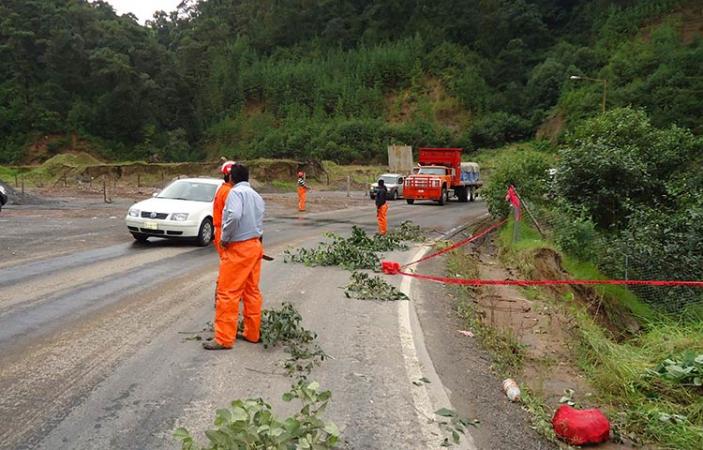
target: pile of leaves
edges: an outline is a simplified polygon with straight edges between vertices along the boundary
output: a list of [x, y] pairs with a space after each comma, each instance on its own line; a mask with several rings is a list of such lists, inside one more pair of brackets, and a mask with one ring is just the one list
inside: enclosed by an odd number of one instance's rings
[[304, 248], [298, 249], [293, 252], [288, 250], [284, 251], [284, 261], [302, 263], [308, 266], [339, 266], [347, 270], [370, 269], [377, 269], [380, 265], [380, 260], [377, 253], [398, 250], [407, 250], [408, 246], [405, 242], [410, 241], [418, 242], [424, 240], [425, 236], [420, 227], [409, 221], [404, 221], [401, 225], [384, 236], [378, 235], [369, 236], [364, 230], [357, 226], [353, 226], [351, 236], [345, 238], [333, 233], [326, 233], [325, 237], [329, 240], [321, 243], [317, 247], [308, 249]]
[[311, 370], [325, 359], [326, 355], [317, 342], [317, 334], [304, 328], [301, 323], [303, 318], [291, 303], [284, 303], [280, 309], [263, 310], [262, 314], [261, 327], [261, 340], [264, 348], [272, 348], [278, 345], [283, 345], [289, 356], [284, 365], [289, 375], [304, 379], [310, 374]]
[[347, 298], [351, 298], [363, 300], [392, 301], [405, 300], [409, 300], [407, 296], [399, 290], [378, 276], [371, 276], [366, 273], [356, 271], [351, 274], [351, 279], [348, 285], [345, 286], [345, 294]]
[[210, 443], [206, 448], [196, 443], [191, 433], [186, 428], [178, 428], [174, 433], [174, 437], [182, 442], [182, 450], [267, 449], [327, 449], [336, 448], [340, 438], [340, 432], [335, 424], [324, 420], [320, 417], [325, 410], [331, 397], [331, 391], [321, 391], [318, 382], [299, 382], [288, 392], [283, 395], [283, 400], [287, 402], [297, 399], [302, 403], [301, 409], [292, 416], [281, 420], [276, 418], [271, 406], [262, 399], [237, 400], [232, 402], [230, 408], [217, 410], [214, 423], [215, 429], [204, 431]]
[[649, 375], [658, 377], [678, 384], [699, 387], [703, 386], [703, 354], [699, 354], [692, 352], [687, 352], [676, 358], [666, 359], [654, 369], [649, 371]]

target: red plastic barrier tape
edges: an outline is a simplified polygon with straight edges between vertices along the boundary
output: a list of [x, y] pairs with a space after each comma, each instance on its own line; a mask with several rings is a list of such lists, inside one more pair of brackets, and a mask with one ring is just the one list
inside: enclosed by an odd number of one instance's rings
[[493, 285], [522, 286], [539, 286], [562, 285], [636, 285], [659, 286], [682, 286], [703, 288], [703, 281], [680, 281], [658, 280], [508, 280], [486, 279], [470, 279], [452, 278], [421, 274], [406, 272], [400, 270], [394, 271], [395, 263], [387, 261], [383, 261], [382, 266], [384, 273], [391, 275], [397, 274], [431, 281], [439, 283], [470, 286]]
[[398, 262], [390, 261], [382, 261], [382, 271], [388, 275], [401, 275], [446, 284], [470, 286], [495, 285], [512, 286], [542, 286], [565, 285], [623, 285], [634, 286], [638, 285], [649, 286], [659, 286], [668, 287], [679, 286], [703, 288], [703, 281], [652, 280], [508, 280], [486, 279], [470, 279], [452, 278], [406, 272], [401, 270], [408, 267], [449, 252], [457, 248], [470, 243], [486, 235], [506, 223], [507, 218], [490, 226], [478, 233], [456, 243], [444, 249], [401, 266]]
[[[470, 243], [486, 235], [492, 231], [498, 228], [507, 222], [507, 218], [490, 226], [478, 233], [456, 243], [446, 248], [439, 251], [423, 257], [415, 261], [403, 265], [402, 268], [417, 264], [424, 261], [449, 252], [457, 248]], [[386, 270], [384, 267], [384, 273]]]

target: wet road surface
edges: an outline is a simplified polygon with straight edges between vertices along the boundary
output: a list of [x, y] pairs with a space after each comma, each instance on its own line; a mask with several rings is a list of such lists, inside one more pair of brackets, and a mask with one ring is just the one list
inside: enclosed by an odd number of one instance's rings
[[[197, 341], [185, 340], [189, 333], [201, 331], [213, 317], [213, 298], [218, 259], [213, 247], [199, 248], [184, 243], [155, 240], [146, 244], [133, 243], [125, 229], [123, 242], [115, 243], [117, 226], [110, 223], [108, 245], [71, 251], [62, 246], [60, 254], [13, 263], [6, 257], [0, 269], [0, 449], [126, 449], [179, 448], [171, 435], [178, 425], [201, 431], [210, 427], [215, 411], [237, 398], [262, 397], [270, 401], [281, 415], [291, 412], [293, 406], [279, 400], [291, 383], [280, 366], [284, 352], [242, 342], [227, 352], [204, 352]], [[286, 248], [315, 245], [325, 232], [348, 233], [354, 223], [373, 233], [375, 229], [375, 207], [367, 206], [322, 213], [272, 212], [265, 222], [266, 253], [276, 256], [276, 261], [264, 264], [261, 284], [266, 307], [274, 307], [285, 301], [293, 303], [302, 315], [306, 327], [318, 333], [321, 347], [332, 357], [312, 372], [312, 377], [334, 393], [328, 415], [343, 431], [347, 449], [436, 448], [442, 438], [427, 417], [434, 407], [450, 407], [440, 379], [421, 396], [410, 378], [416, 369], [425, 374], [434, 372], [430, 358], [422, 356], [422, 332], [412, 309], [405, 311], [396, 303], [383, 304], [345, 299], [342, 288], [348, 281], [349, 273], [337, 268], [313, 268], [283, 263], [281, 254]], [[391, 228], [406, 219], [433, 230], [433, 236], [486, 215], [483, 203], [448, 203], [445, 207], [392, 201], [388, 215]], [[394, 256], [409, 259], [415, 250]]]

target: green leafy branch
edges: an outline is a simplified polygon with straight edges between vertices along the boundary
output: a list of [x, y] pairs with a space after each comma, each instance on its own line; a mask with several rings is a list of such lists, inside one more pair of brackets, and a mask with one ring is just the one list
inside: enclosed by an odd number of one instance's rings
[[480, 422], [478, 419], [470, 419], [459, 416], [456, 411], [446, 408], [441, 408], [434, 413], [443, 418], [437, 422], [441, 430], [451, 436], [449, 437], [445, 437], [441, 444], [442, 447], [450, 447], [453, 445], [458, 445], [461, 440], [461, 436], [466, 434], [466, 432], [469, 426], [477, 427]]
[[301, 409], [292, 416], [281, 420], [276, 418], [271, 406], [262, 399], [237, 400], [232, 402], [229, 408], [217, 410], [213, 429], [204, 431], [210, 445], [203, 447], [197, 443], [188, 429], [180, 427], [174, 433], [174, 437], [181, 441], [183, 450], [251, 450], [325, 449], [336, 448], [340, 440], [340, 432], [334, 423], [321, 418], [331, 398], [331, 391], [321, 391], [318, 382], [299, 382], [288, 392], [283, 395], [283, 401], [299, 400], [302, 404]]
[[345, 287], [345, 297], [363, 300], [391, 301], [406, 300], [410, 300], [407, 296], [395, 287], [388, 283], [379, 276], [371, 276], [366, 273], [356, 271], [351, 274], [351, 280]]

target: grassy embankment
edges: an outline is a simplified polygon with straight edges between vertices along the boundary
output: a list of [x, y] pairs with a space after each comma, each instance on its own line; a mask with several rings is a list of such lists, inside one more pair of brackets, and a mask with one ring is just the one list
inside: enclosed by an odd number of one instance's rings
[[[17, 174], [18, 182], [23, 181], [28, 188], [41, 188], [54, 186], [65, 179], [68, 186], [85, 185], [92, 179], [100, 179], [104, 175], [121, 185], [160, 187], [173, 178], [179, 176], [216, 176], [218, 163], [148, 163], [141, 161], [103, 162], [85, 153], [67, 153], [54, 156], [40, 165], [19, 167], [0, 167], [0, 179], [13, 185]], [[379, 175], [388, 169], [382, 166], [339, 165], [325, 160], [322, 165], [322, 170], [318, 169], [308, 171], [309, 177], [308, 181], [317, 190], [328, 190], [346, 189], [347, 177], [350, 177], [352, 190], [364, 189]], [[293, 192], [296, 187], [296, 173], [299, 162], [290, 160], [256, 159], [248, 162], [252, 173], [260, 187], [282, 192]]]
[[[573, 360], [595, 391], [589, 402], [603, 408], [613, 423], [615, 432], [636, 442], [653, 444], [662, 448], [691, 449], [698, 448], [703, 437], [703, 398], [699, 380], [681, 375], [681, 370], [703, 371], [703, 360], [698, 365], [693, 358], [703, 354], [703, 322], [682, 320], [656, 312], [626, 288], [615, 286], [602, 286], [594, 289], [604, 302], [619, 306], [623, 312], [637, 318], [641, 328], [636, 333], [617, 336], [593, 317], [587, 306], [567, 294], [560, 298], [546, 289], [529, 288], [525, 295], [560, 309], [574, 319], [575, 325], [569, 334]], [[464, 288], [459, 291], [459, 312], [495, 359], [496, 370], [504, 376], [519, 376], [523, 363], [523, 352], [517, 339], [509, 332], [493, 329], [482, 323], [471, 306], [471, 289]], [[526, 224], [522, 225], [520, 242], [512, 243], [512, 222], [499, 232], [496, 241], [499, 247], [502, 261], [518, 270], [522, 276], [528, 277], [535, 272], [534, 264], [536, 251], [543, 248], [557, 249], [554, 244], [541, 238], [535, 230]], [[595, 265], [560, 253], [564, 268], [573, 279], [607, 279]], [[550, 424], [550, 408], [528, 390], [524, 399], [529, 410], [534, 414], [536, 428], [547, 435], [552, 435]], [[449, 272], [474, 278], [478, 271], [475, 259], [455, 252], [448, 261]]]

